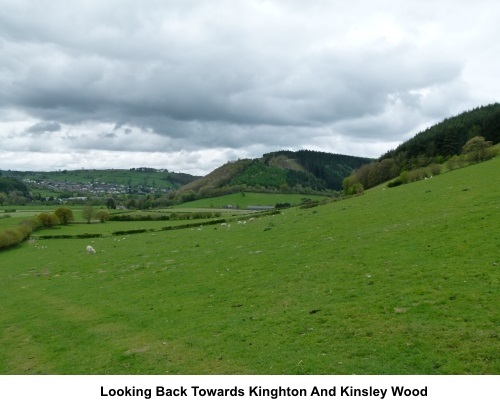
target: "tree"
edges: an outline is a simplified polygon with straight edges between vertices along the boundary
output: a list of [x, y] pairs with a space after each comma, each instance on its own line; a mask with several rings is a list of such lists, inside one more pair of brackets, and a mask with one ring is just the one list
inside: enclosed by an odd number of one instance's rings
[[474, 162], [478, 162], [484, 160], [488, 155], [486, 149], [491, 146], [492, 142], [490, 141], [486, 141], [484, 137], [480, 136], [476, 136], [467, 141], [462, 150], [463, 154], [469, 154], [470, 160]]
[[60, 222], [59, 218], [56, 214], [52, 213], [48, 214], [49, 213], [41, 212], [37, 217], [40, 222], [42, 226], [50, 228], [51, 227], [59, 224]]
[[87, 205], [83, 208], [82, 213], [82, 217], [88, 222], [86, 223], [90, 223], [91, 220], [94, 216], [95, 212], [95, 208], [91, 205]]
[[102, 223], [103, 223], [107, 220], [109, 220], [110, 216], [108, 212], [109, 211], [101, 210], [96, 213], [94, 217], [100, 221]]
[[55, 214], [59, 219], [61, 224], [66, 225], [70, 222], [74, 220], [74, 215], [72, 210], [68, 208], [63, 207], [59, 207], [61, 208], [56, 209]]
[[106, 205], [108, 209], [116, 209], [116, 204], [114, 199], [112, 198], [108, 198], [107, 201]]

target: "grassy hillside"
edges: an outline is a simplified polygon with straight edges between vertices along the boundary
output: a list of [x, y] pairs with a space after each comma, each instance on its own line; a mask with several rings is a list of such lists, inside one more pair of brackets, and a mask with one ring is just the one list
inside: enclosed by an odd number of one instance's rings
[[251, 159], [242, 159], [235, 162], [229, 162], [225, 164], [203, 177], [185, 185], [178, 190], [179, 194], [185, 194], [190, 192], [197, 193], [202, 198], [208, 196], [213, 189], [221, 188], [227, 185], [231, 179], [243, 171], [252, 161]]
[[499, 158], [392, 189], [374, 188], [362, 196], [309, 209], [294, 208], [241, 225], [234, 220], [229, 227], [217, 226], [97, 239], [91, 242], [98, 254], [85, 254], [86, 240], [42, 240], [0, 253], [0, 374], [499, 374], [500, 368], [498, 348], [500, 331], [498, 274], [500, 263], [500, 175]]
[[243, 209], [247, 209], [248, 206], [276, 206], [276, 204], [283, 204], [298, 205], [305, 200], [312, 200], [317, 201], [325, 199], [325, 196], [297, 194], [278, 194], [242, 192], [224, 196], [202, 199], [177, 205], [176, 208], [223, 208], [226, 206], [237, 206]]
[[343, 188], [345, 193], [354, 193], [360, 184], [365, 190], [401, 175], [401, 179], [405, 183], [405, 178], [414, 177], [430, 176], [438, 164], [446, 162], [453, 166], [462, 166], [470, 162], [475, 162], [492, 158], [497, 153], [495, 147], [490, 146], [500, 143], [500, 104], [496, 103], [487, 106], [476, 108], [445, 120], [419, 133], [393, 150], [388, 151], [377, 160], [362, 166], [343, 181]]

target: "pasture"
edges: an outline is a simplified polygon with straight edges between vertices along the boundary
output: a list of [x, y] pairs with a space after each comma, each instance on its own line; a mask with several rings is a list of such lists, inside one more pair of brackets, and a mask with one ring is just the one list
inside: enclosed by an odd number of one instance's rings
[[[499, 374], [499, 353], [500, 185], [500, 162], [499, 158], [389, 190], [379, 186], [361, 196], [308, 209], [293, 208], [240, 225], [235, 219], [228, 228], [218, 224], [196, 228], [97, 238], [90, 240], [60, 239], [40, 240], [0, 252], [0, 374]], [[90, 233], [113, 224], [73, 225]], [[95, 247], [97, 254], [86, 254], [87, 243]]]
[[309, 200], [318, 201], [323, 200], [327, 197], [318, 195], [290, 194], [256, 193], [251, 192], [243, 192], [217, 197], [207, 198], [184, 203], [175, 207], [183, 209], [188, 208], [222, 208], [229, 205], [242, 207], [240, 209], [245, 209], [249, 206], [274, 206], [277, 204], [283, 204], [288, 203], [291, 205], [299, 205], [305, 200]]

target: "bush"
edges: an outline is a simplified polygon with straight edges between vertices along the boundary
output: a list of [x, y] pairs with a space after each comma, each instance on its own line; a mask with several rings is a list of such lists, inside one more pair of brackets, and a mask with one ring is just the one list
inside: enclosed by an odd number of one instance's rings
[[17, 245], [23, 241], [28, 238], [32, 230], [29, 226], [25, 225], [19, 225], [19, 227], [6, 229], [0, 232], [0, 249], [10, 248]]
[[319, 201], [309, 201], [300, 205], [299, 209], [307, 209], [317, 207], [319, 205]]
[[74, 220], [74, 215], [72, 210], [68, 208], [64, 207], [59, 207], [61, 208], [56, 209], [55, 214], [59, 219], [60, 223], [64, 225], [68, 225], [68, 223]]
[[101, 234], [94, 234], [84, 233], [86, 234], [68, 235], [42, 235], [37, 238], [41, 240], [52, 239], [83, 239], [96, 238], [100, 238], [104, 236]]
[[484, 137], [480, 136], [476, 136], [467, 141], [462, 150], [462, 153], [466, 155], [468, 160], [471, 162], [477, 162], [487, 160], [486, 157], [488, 148], [492, 145], [492, 141], [486, 141]]
[[41, 228], [43, 226], [37, 217], [32, 217], [34, 218], [26, 218], [21, 221], [20, 225], [24, 225], [29, 227], [30, 228], [32, 232], [37, 230]]
[[148, 231], [145, 229], [138, 229], [136, 230], [116, 231], [112, 232], [112, 234], [116, 236], [120, 235], [135, 234], [144, 233]]
[[45, 213], [40, 213], [37, 217], [43, 227], [45, 227], [49, 228], [57, 225], [60, 224], [60, 220], [58, 216], [57, 215], [53, 213], [49, 214]]
[[483, 155], [483, 160], [489, 160], [495, 158], [497, 154], [495, 150], [491, 148], [484, 150]]
[[437, 175], [439, 175], [440, 174], [442, 169], [441, 165], [437, 164], [438, 163], [434, 163], [429, 166], [429, 170], [432, 176]]
[[95, 218], [99, 220], [102, 224], [103, 223], [107, 220], [109, 220], [110, 216], [108, 211], [102, 210], [95, 214]]
[[415, 169], [409, 172], [408, 173], [408, 178], [407, 176], [408, 182], [413, 182], [421, 180], [425, 178], [427, 174], [425, 170], [421, 168], [417, 169]]
[[446, 165], [449, 170], [453, 170], [455, 169], [464, 167], [467, 163], [466, 158], [464, 155], [456, 155], [452, 157], [446, 162]]
[[400, 178], [398, 178], [393, 181], [388, 183], [387, 186], [390, 188], [396, 187], [404, 184], [402, 179]]

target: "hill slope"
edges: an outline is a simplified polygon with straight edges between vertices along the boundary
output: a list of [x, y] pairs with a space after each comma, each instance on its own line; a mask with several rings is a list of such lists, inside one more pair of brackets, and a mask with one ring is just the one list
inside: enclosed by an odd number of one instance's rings
[[411, 161], [421, 157], [434, 158], [439, 156], [446, 157], [460, 154], [465, 143], [474, 136], [483, 136], [486, 140], [496, 144], [500, 142], [500, 103], [496, 103], [490, 105], [476, 108], [470, 111], [464, 112], [456, 116], [448, 118], [437, 124], [417, 134], [409, 140], [403, 143], [394, 150], [389, 151], [379, 159], [394, 158], [400, 160]]
[[34, 189], [44, 189], [53, 190], [59, 192], [81, 190], [83, 194], [88, 194], [89, 190], [88, 186], [101, 186], [106, 185], [108, 189], [114, 186], [120, 186], [123, 192], [134, 193], [142, 191], [155, 192], [164, 192], [167, 190], [174, 190], [197, 179], [199, 177], [183, 173], [178, 173], [149, 168], [134, 168], [129, 170], [121, 169], [108, 169], [104, 170], [92, 169], [52, 171], [47, 172], [25, 171], [0, 171], [0, 174], [4, 179], [9, 178], [26, 188], [25, 184], [20, 181], [24, 181]]
[[[402, 172], [414, 170], [438, 163], [442, 163], [450, 159], [454, 159], [463, 153], [464, 146], [475, 139], [483, 139], [484, 144], [498, 144], [500, 140], [500, 103], [480, 107], [447, 119], [416, 135], [393, 150], [387, 152], [377, 160], [358, 169], [344, 184], [344, 191], [358, 183], [362, 184], [365, 190], [396, 177]], [[469, 160], [472, 156], [459, 156], [461, 161]], [[488, 154], [488, 159], [497, 153], [493, 150]]]
[[371, 161], [373, 159], [321, 152], [303, 150], [297, 152], [281, 151], [265, 154], [262, 158], [252, 159], [245, 159], [227, 163], [206, 176], [180, 188], [177, 193], [186, 195], [185, 200], [233, 193], [241, 190], [252, 191], [279, 191], [305, 193], [332, 190], [340, 191], [342, 187], [342, 180], [355, 169]]

